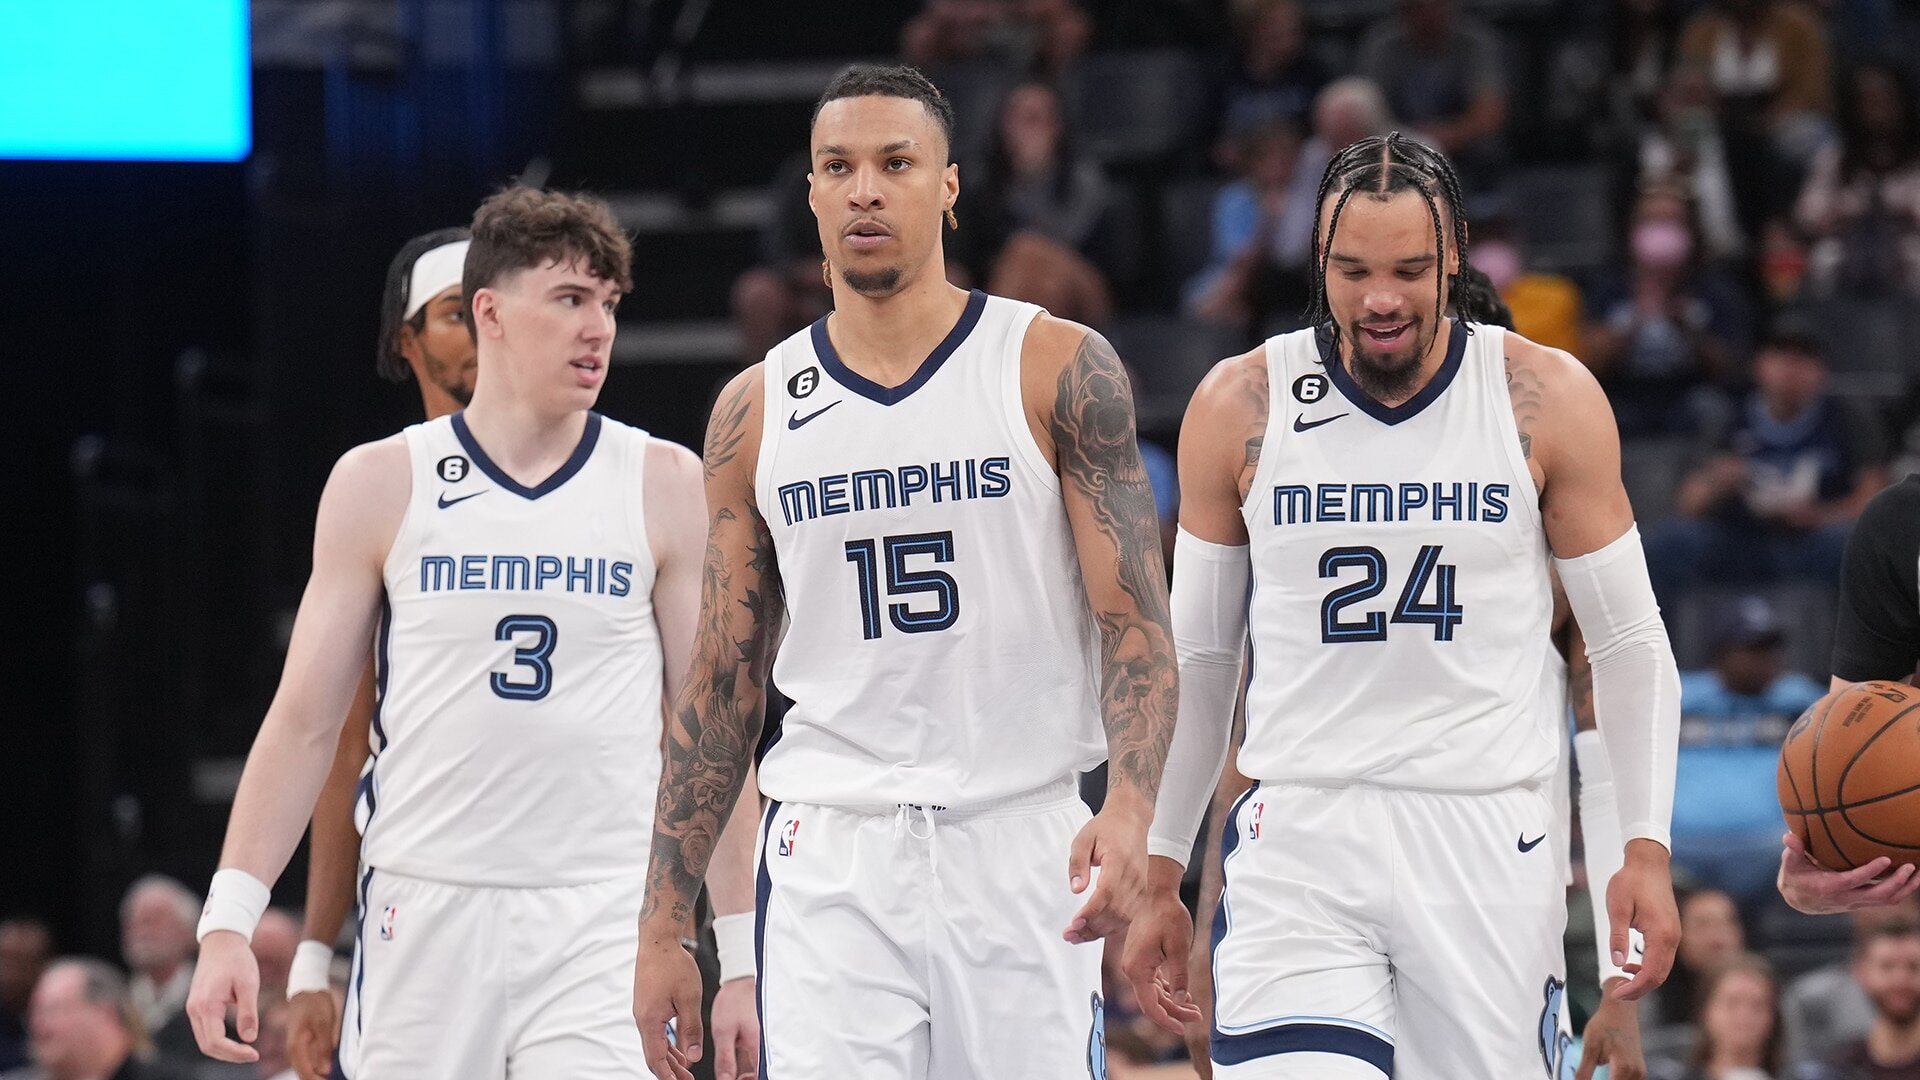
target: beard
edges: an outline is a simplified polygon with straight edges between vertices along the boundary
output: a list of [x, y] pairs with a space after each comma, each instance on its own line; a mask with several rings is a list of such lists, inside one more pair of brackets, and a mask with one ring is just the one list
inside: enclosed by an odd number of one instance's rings
[[1358, 321], [1349, 324], [1347, 336], [1351, 346], [1348, 360], [1349, 372], [1358, 386], [1370, 396], [1380, 401], [1403, 400], [1411, 394], [1422, 367], [1421, 362], [1431, 348], [1437, 336], [1437, 328], [1428, 326], [1425, 321], [1416, 319], [1410, 325], [1413, 346], [1409, 352], [1394, 354], [1381, 353], [1371, 349]]
[[1896, 991], [1891, 993], [1880, 993], [1871, 995], [1875, 1010], [1878, 1014], [1897, 1027], [1910, 1028], [1920, 1021], [1920, 996], [1913, 993]]
[[424, 371], [431, 383], [447, 394], [463, 407], [469, 405], [472, 394], [472, 387], [464, 378], [464, 369], [441, 359], [426, 349], [423, 344], [421, 350]]
[[879, 297], [891, 295], [899, 289], [905, 275], [900, 267], [888, 267], [870, 271], [838, 270], [840, 277], [850, 288], [864, 296]]

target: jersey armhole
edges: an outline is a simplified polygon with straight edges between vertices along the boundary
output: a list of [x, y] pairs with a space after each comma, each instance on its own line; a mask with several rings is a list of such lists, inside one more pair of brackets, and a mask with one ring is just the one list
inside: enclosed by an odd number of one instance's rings
[[762, 363], [762, 416], [753, 481], [753, 504], [764, 519], [771, 522], [770, 507], [764, 502], [764, 494], [769, 490], [776, 455], [779, 448], [779, 426], [776, 422], [780, 408], [780, 394], [784, 385], [781, 376], [784, 370], [781, 361], [788, 344], [783, 341], [768, 351]]
[[[1513, 415], [1512, 396], [1506, 381], [1506, 357], [1503, 340], [1508, 331], [1499, 326], [1475, 323], [1468, 348], [1480, 347], [1485, 373], [1483, 380], [1493, 401], [1493, 410], [1500, 423], [1506, 458], [1519, 490], [1527, 496], [1518, 500], [1535, 526], [1544, 530], [1544, 523], [1540, 489], [1534, 480], [1521, 444], [1519, 429]], [[1489, 343], [1482, 346], [1476, 339], [1487, 334]]]
[[649, 594], [652, 581], [657, 577], [658, 563], [647, 529], [649, 518], [646, 507], [646, 497], [649, 468], [648, 458], [654, 439], [645, 431], [629, 428], [625, 453], [631, 458], [624, 471], [632, 478], [626, 481], [629, 527], [636, 550], [644, 555], [648, 566]]
[[430, 423], [410, 425], [401, 431], [408, 456], [408, 490], [401, 520], [390, 543], [389, 549], [381, 562], [381, 571], [383, 599], [388, 591], [389, 583], [396, 578], [396, 557], [409, 550], [417, 524], [417, 510], [421, 493], [431, 488], [427, 481], [427, 463], [432, 457], [429, 428]]
[[1011, 320], [1001, 349], [1003, 418], [1009, 429], [1009, 435], [1021, 459], [1051, 493], [1061, 494], [1060, 477], [1048, 463], [1027, 419], [1024, 397], [1024, 349], [1027, 335], [1044, 309], [1031, 305], [1023, 305], [1024, 311], [1016, 312]]
[[1270, 483], [1286, 428], [1276, 421], [1284, 419], [1285, 407], [1279, 387], [1288, 384], [1287, 343], [1291, 335], [1275, 335], [1265, 341], [1268, 416], [1262, 433], [1261, 456], [1240, 508], [1243, 519], [1247, 524], [1251, 535], [1258, 507], [1261, 503], [1260, 494]]

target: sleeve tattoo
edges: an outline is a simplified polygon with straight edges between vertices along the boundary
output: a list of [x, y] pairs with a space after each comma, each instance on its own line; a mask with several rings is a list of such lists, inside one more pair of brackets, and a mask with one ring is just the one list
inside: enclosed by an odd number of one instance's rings
[[[676, 925], [687, 921], [721, 829], [739, 794], [761, 724], [764, 688], [784, 604], [772, 539], [766, 523], [750, 502], [743, 506], [720, 504], [713, 509], [701, 587], [701, 612], [686, 682], [671, 711], [642, 921], [665, 908]], [[716, 410], [703, 452], [709, 481], [738, 454], [754, 388], [749, 381]]]
[[[1106, 604], [1095, 600], [1093, 614], [1101, 634], [1101, 690], [1112, 777], [1132, 785], [1149, 800], [1155, 797], [1171, 736], [1177, 699], [1177, 668], [1172, 647], [1167, 586], [1155, 501], [1136, 440], [1135, 416], [1127, 374], [1110, 345], [1098, 333], [1089, 331], [1059, 380], [1052, 420], [1060, 477], [1070, 496], [1085, 500], [1094, 526], [1113, 549], [1119, 596], [1108, 593]], [[1082, 568], [1088, 578], [1106, 568]]]

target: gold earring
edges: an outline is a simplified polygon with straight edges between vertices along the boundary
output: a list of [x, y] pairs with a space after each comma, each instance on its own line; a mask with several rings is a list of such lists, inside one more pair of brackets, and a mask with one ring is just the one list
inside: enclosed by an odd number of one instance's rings
[[826, 286], [831, 288], [833, 283], [830, 264], [829, 260], [823, 259], [821, 264], [823, 281]]
[[949, 207], [944, 212], [947, 225], [950, 230], [957, 230], [959, 226], [957, 218], [953, 209]]

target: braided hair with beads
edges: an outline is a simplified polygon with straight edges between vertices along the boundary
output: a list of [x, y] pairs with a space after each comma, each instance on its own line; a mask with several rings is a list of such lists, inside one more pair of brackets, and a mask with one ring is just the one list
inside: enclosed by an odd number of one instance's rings
[[1397, 131], [1361, 139], [1334, 156], [1324, 170], [1315, 201], [1316, 209], [1325, 207], [1330, 194], [1335, 198], [1323, 240], [1316, 240], [1314, 288], [1307, 316], [1310, 326], [1329, 326], [1336, 339], [1341, 330], [1331, 314], [1325, 283], [1332, 240], [1349, 198], [1359, 192], [1382, 199], [1403, 191], [1415, 191], [1425, 200], [1433, 224], [1436, 252], [1443, 267], [1449, 222], [1461, 272], [1447, 276], [1447, 290], [1436, 290], [1434, 318], [1441, 319], [1448, 295], [1463, 322], [1490, 322], [1493, 316], [1484, 291], [1465, 287], [1462, 278], [1469, 272], [1467, 227], [1461, 185], [1451, 164], [1444, 154]]

